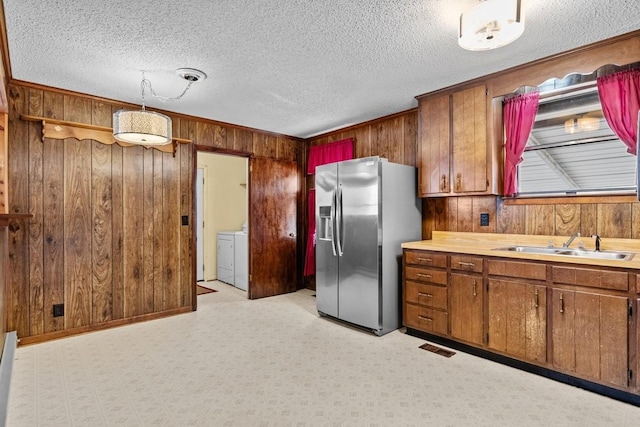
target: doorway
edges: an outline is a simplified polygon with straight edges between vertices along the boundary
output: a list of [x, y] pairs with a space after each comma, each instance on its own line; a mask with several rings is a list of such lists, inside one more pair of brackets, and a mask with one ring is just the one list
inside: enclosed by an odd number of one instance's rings
[[[211, 185], [210, 170], [217, 167], [202, 159], [235, 158], [244, 161], [244, 180], [237, 184], [245, 190], [245, 219], [247, 223], [246, 248], [248, 268], [246, 279], [247, 287], [246, 295], [250, 300], [296, 291], [302, 271], [299, 254], [301, 245], [298, 230], [301, 226], [298, 204], [302, 179], [302, 173], [296, 161], [266, 157], [257, 157], [247, 153], [213, 147], [196, 145], [196, 153], [194, 160], [193, 178], [195, 181], [198, 167], [203, 169], [204, 182], [203, 187], [203, 223], [201, 240], [203, 244], [203, 276], [205, 280], [218, 279], [217, 250], [217, 237], [219, 230], [226, 231], [238, 230], [238, 225], [227, 225], [216, 229], [207, 221], [209, 203], [220, 203], [221, 199], [207, 196], [207, 188]], [[194, 221], [199, 221], [197, 213], [197, 184], [194, 182]], [[194, 227], [194, 251], [197, 257], [198, 240], [197, 231], [198, 227]], [[211, 255], [211, 241], [215, 242], [216, 257]], [[227, 187], [232, 186], [226, 174], [222, 180]], [[198, 277], [195, 271], [198, 262], [193, 262], [194, 277]], [[194, 297], [194, 310], [197, 309], [197, 301]], [[214, 269], [213, 258], [216, 262]]]
[[[241, 279], [248, 277], [248, 266], [246, 261], [248, 254], [246, 243], [247, 235], [248, 203], [247, 181], [248, 177], [248, 161], [246, 157], [209, 152], [197, 151], [196, 184], [196, 278], [202, 284], [219, 280], [245, 290]], [[237, 266], [238, 283], [234, 280]], [[237, 235], [238, 245], [233, 245]], [[239, 250], [234, 253], [234, 246]], [[239, 261], [235, 262], [236, 257]]]

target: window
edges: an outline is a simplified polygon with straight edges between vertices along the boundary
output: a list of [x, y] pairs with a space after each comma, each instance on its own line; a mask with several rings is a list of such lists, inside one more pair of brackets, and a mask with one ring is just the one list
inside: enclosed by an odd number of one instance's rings
[[595, 81], [568, 85], [566, 79], [547, 82], [539, 87], [541, 96], [538, 111], [533, 128], [523, 155], [523, 160], [518, 167], [518, 196], [548, 195], [605, 194], [634, 192], [636, 188], [636, 158], [627, 152], [627, 148], [611, 130], [603, 116]]

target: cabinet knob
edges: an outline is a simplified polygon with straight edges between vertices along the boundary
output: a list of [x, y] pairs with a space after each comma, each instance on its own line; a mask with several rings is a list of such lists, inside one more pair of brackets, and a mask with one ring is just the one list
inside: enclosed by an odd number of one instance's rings
[[477, 296], [477, 283], [476, 279], [474, 279], [473, 284], [473, 295], [474, 297]]
[[560, 302], [560, 313], [564, 313], [564, 303], [563, 294], [561, 293], [559, 298]]
[[455, 186], [456, 188], [456, 192], [462, 191], [461, 190], [461, 173], [458, 173], [456, 176], [456, 182]]
[[446, 192], [446, 176], [444, 173], [441, 178], [442, 180], [441, 185], [441, 189], [440, 187], [441, 192]]
[[539, 292], [537, 288], [536, 287], [534, 294], [535, 297], [534, 308], [538, 308], [539, 306]]

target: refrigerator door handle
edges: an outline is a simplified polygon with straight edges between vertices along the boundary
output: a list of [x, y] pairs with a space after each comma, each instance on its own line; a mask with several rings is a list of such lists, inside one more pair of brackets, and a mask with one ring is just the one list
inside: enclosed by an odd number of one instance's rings
[[337, 210], [336, 223], [336, 238], [338, 253], [340, 257], [344, 254], [343, 248], [344, 242], [342, 229], [343, 211], [342, 213], [343, 208], [342, 197], [342, 190], [339, 185], [337, 192], [337, 207], [336, 212]]
[[332, 192], [331, 207], [330, 217], [331, 225], [333, 229], [331, 233], [331, 245], [334, 258], [336, 255], [337, 257], [335, 228], [334, 224], [336, 223], [336, 203], [337, 197], [335, 188]]

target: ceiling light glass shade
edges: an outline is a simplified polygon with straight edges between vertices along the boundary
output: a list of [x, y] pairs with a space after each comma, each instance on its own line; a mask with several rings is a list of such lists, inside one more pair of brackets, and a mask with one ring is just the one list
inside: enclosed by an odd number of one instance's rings
[[599, 130], [600, 126], [600, 120], [595, 117], [582, 117], [578, 119], [578, 126], [582, 132], [590, 132], [594, 131]]
[[501, 47], [512, 42], [522, 35], [524, 31], [524, 16], [522, 12], [520, 0], [481, 0], [479, 3], [460, 16], [459, 45], [465, 49], [475, 51], [489, 50]]
[[169, 117], [160, 113], [143, 110], [132, 111], [128, 110], [119, 110], [113, 114], [113, 135], [116, 140], [132, 144], [143, 145], [165, 145], [171, 143], [172, 139], [172, 123]]
[[580, 132], [590, 132], [594, 131], [599, 130], [600, 126], [600, 120], [595, 117], [573, 117], [575, 118], [570, 118], [565, 121], [564, 124], [565, 133], [572, 134]]

